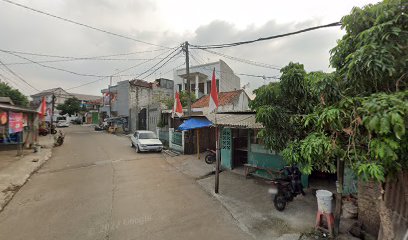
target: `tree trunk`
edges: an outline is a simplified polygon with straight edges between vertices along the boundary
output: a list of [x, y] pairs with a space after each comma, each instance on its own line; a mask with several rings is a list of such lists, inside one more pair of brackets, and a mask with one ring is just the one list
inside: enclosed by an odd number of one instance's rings
[[342, 207], [342, 195], [343, 191], [344, 175], [344, 168], [345, 164], [343, 160], [341, 159], [337, 159], [337, 185], [336, 202], [334, 215], [335, 219], [334, 226], [334, 235], [337, 236], [339, 235], [340, 222]]
[[386, 203], [384, 197], [384, 193], [383, 184], [379, 182], [380, 194], [380, 195], [378, 199], [378, 210], [381, 223], [382, 237], [383, 235], [382, 240], [394, 240], [395, 238], [394, 230], [392, 222], [392, 211], [386, 205]]

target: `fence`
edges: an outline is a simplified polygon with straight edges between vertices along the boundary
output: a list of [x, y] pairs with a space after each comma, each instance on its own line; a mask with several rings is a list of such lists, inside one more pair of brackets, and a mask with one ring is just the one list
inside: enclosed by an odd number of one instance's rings
[[168, 146], [169, 142], [169, 131], [167, 130], [161, 131], [163, 130], [159, 130], [158, 133], [159, 133], [158, 135], [159, 139], [163, 142], [164, 145]]
[[[385, 195], [386, 206], [392, 210], [392, 222], [394, 227], [395, 239], [408, 240], [408, 184], [408, 172], [404, 172], [399, 174], [397, 180], [393, 181], [386, 184]], [[379, 239], [383, 239], [383, 235], [380, 229], [378, 240]]]
[[182, 146], [182, 132], [173, 132], [172, 143], [177, 145]]

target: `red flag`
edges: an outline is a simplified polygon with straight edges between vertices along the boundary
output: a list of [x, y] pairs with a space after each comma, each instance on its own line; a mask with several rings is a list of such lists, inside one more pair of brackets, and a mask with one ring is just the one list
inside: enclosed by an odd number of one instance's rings
[[219, 104], [218, 98], [218, 94], [216, 82], [215, 72], [215, 68], [214, 67], [213, 74], [211, 84], [211, 88], [209, 104], [209, 112], [212, 112], [218, 108]]
[[37, 112], [39, 113], [41, 119], [43, 119], [46, 114], [46, 101], [44, 95], [42, 98], [42, 101], [38, 109], [37, 108]]
[[172, 115], [172, 118], [174, 118], [174, 116], [176, 113], [178, 117], [181, 117], [183, 115], [183, 111], [180, 99], [179, 93], [176, 91], [175, 101], [174, 103]]

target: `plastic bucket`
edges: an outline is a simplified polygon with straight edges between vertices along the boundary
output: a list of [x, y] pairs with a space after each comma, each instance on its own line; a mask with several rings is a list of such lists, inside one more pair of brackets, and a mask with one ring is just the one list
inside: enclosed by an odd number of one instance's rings
[[328, 213], [332, 213], [332, 202], [333, 196], [332, 192], [325, 190], [318, 190], [317, 189], [316, 194], [318, 205], [318, 210], [321, 212]]

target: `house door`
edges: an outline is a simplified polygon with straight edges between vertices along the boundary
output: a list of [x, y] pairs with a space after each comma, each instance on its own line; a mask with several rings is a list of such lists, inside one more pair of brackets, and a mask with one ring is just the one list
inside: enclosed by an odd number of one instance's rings
[[147, 128], [147, 124], [146, 126], [147, 120], [147, 110], [148, 109], [144, 108], [139, 112], [138, 116], [139, 120], [138, 118], [138, 130], [146, 130]]

